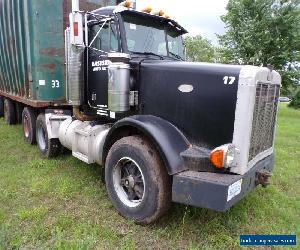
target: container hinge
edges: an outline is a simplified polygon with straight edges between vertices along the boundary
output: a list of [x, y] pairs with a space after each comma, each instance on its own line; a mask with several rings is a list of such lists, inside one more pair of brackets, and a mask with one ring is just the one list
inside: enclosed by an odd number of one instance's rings
[[130, 106], [137, 106], [138, 104], [138, 91], [130, 91]]

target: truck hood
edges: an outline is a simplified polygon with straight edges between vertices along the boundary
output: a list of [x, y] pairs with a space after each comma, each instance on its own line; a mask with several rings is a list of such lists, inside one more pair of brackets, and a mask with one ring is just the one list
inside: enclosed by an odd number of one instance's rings
[[141, 62], [140, 71], [139, 92], [140, 114], [151, 114], [163, 118], [177, 126], [185, 135], [191, 143], [202, 147], [213, 148], [223, 144], [232, 142], [233, 136], [236, 104], [239, 76], [242, 66], [237, 66], [216, 64], [184, 62], [178, 61], [168, 61], [150, 60]]

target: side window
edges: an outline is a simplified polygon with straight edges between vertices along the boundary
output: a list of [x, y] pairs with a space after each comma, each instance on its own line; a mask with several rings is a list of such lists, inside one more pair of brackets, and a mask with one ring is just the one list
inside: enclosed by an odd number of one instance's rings
[[166, 44], [164, 41], [163, 43], [159, 43], [158, 48], [158, 54], [163, 55], [167, 55], [167, 51]]
[[[89, 38], [89, 42], [90, 42], [95, 38], [93, 44], [91, 44], [91, 47], [96, 49], [99, 50], [107, 52], [114, 51], [118, 51], [118, 40], [116, 24], [114, 23], [108, 23], [102, 28], [100, 32], [99, 31], [102, 26], [102, 24], [94, 25], [91, 30], [90, 33]], [[96, 35], [97, 35], [96, 39], [95, 37]], [[98, 36], [97, 34], [99, 32]]]
[[110, 34], [111, 42], [110, 40], [111, 48], [110, 46], [111, 51], [117, 51], [119, 50], [118, 47], [119, 42], [118, 44], [117, 28], [115, 23], [111, 23], [110, 28]]
[[169, 34], [168, 37], [168, 43], [169, 51], [173, 53], [174, 54], [180, 55], [181, 53], [181, 51], [179, 51], [179, 48], [177, 39], [172, 37]]
[[185, 58], [184, 48], [183, 41], [181, 36], [172, 36], [168, 34], [167, 38], [168, 40], [168, 46], [170, 54], [175, 55], [175, 57], [178, 56], [183, 59]]

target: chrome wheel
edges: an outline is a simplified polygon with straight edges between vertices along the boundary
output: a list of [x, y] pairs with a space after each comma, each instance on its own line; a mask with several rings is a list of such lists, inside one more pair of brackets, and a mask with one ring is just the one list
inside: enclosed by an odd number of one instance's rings
[[155, 221], [163, 215], [169, 209], [171, 202], [172, 179], [168, 174], [163, 162], [155, 148], [144, 136], [134, 135], [121, 138], [112, 145], [105, 160], [105, 181], [108, 194], [114, 206], [122, 216], [132, 219], [136, 222], [142, 224], [149, 224]]
[[132, 159], [128, 157], [124, 157], [118, 161], [118, 163], [114, 166], [113, 173], [113, 182], [114, 188], [119, 198], [126, 206], [131, 207], [135, 207], [139, 205], [142, 201], [144, 197], [145, 191], [145, 181], [144, 176], [141, 169], [137, 163]]

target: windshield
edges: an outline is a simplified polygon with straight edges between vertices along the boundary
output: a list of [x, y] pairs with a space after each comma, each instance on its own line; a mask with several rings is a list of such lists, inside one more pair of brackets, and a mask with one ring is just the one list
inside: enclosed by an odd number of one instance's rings
[[184, 59], [184, 49], [182, 37], [180, 36], [175, 27], [168, 24], [164, 24], [159, 21], [132, 15], [124, 15], [123, 17], [125, 29], [127, 46], [129, 51], [133, 53], [153, 53], [162, 56], [169, 56], [173, 58], [180, 59]]

